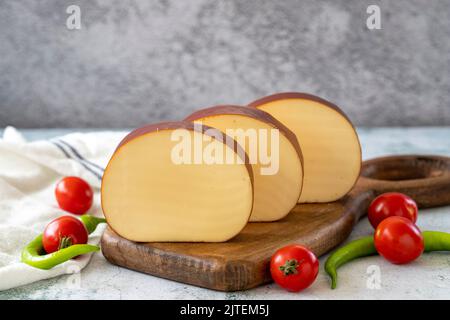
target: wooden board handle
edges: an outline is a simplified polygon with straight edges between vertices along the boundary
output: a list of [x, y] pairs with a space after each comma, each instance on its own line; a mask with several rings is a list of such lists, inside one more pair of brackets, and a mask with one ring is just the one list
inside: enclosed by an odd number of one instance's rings
[[389, 156], [372, 159], [364, 162], [361, 173], [360, 188], [373, 191], [375, 196], [385, 192], [400, 192], [406, 194], [411, 197], [417, 202], [418, 206], [423, 208], [450, 205], [450, 157], [419, 155], [402, 155], [400, 156]]

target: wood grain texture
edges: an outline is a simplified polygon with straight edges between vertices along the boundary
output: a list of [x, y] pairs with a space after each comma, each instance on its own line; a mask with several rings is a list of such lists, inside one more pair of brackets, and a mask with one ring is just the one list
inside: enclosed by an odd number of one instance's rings
[[238, 236], [225, 243], [135, 243], [122, 238], [108, 228], [103, 235], [101, 243], [104, 256], [112, 263], [131, 269], [173, 280], [216, 290], [227, 291], [245, 290], [271, 281], [268, 267], [271, 255], [279, 248], [290, 243], [298, 243], [309, 247], [316, 255], [320, 256], [335, 247], [347, 238], [356, 222], [365, 214], [370, 203], [378, 194], [389, 191], [398, 191], [409, 195], [415, 199], [420, 207], [432, 207], [450, 204], [450, 158], [435, 156], [419, 156], [414, 155], [377, 158], [364, 162], [361, 176], [352, 191], [345, 197], [335, 202], [323, 204], [298, 204], [289, 215], [280, 221], [268, 223], [249, 223]]

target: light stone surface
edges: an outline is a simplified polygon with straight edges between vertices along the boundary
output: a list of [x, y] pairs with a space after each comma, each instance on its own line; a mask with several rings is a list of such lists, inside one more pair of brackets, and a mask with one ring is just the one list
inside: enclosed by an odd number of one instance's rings
[[[196, 109], [217, 104], [245, 104], [264, 95], [280, 91], [304, 91], [322, 96], [340, 105], [357, 125], [372, 126], [387, 126], [450, 125], [450, 0], [329, 0], [313, 1], [233, 0], [221, 1], [199, 0], [180, 1], [170, 0], [7, 0], [0, 2], [0, 126], [35, 127], [134, 127], [150, 122], [181, 119]], [[81, 30], [67, 30], [66, 25], [66, 7], [74, 4], [81, 7]], [[378, 4], [381, 9], [381, 30], [368, 30], [366, 26], [368, 4]]]
[[[321, 267], [317, 280], [311, 287], [300, 293], [289, 293], [272, 284], [262, 286], [248, 291], [225, 293], [204, 289], [143, 274], [109, 264], [100, 253], [96, 253], [90, 263], [81, 273], [80, 288], [74, 287], [77, 282], [73, 275], [56, 278], [1, 292], [0, 299], [178, 299], [304, 299], [450, 299], [450, 253], [427, 253], [411, 264], [400, 266], [393, 265], [378, 257], [369, 257], [352, 262], [339, 270], [339, 282], [337, 290], [330, 290], [329, 281], [323, 269], [326, 256], [320, 258]], [[364, 159], [390, 154], [437, 154], [450, 156], [450, 127], [441, 128], [393, 128], [359, 129]], [[420, 211], [418, 225], [424, 230], [437, 230], [450, 232], [450, 206]], [[368, 275], [368, 266], [380, 267], [381, 285], [380, 290], [367, 288]], [[365, 217], [356, 226], [348, 241], [370, 234], [373, 230]], [[42, 138], [67, 133], [67, 130], [35, 131], [25, 131], [25, 135], [30, 138]]]

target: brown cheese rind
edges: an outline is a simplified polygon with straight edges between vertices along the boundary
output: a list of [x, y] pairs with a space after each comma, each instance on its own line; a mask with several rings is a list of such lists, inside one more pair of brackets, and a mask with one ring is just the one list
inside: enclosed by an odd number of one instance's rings
[[[126, 136], [122, 140], [117, 147], [114, 153], [118, 151], [120, 147], [124, 145], [130, 141], [142, 135], [156, 131], [169, 130], [184, 129], [188, 130], [197, 131], [198, 127], [194, 126], [194, 123], [186, 121], [177, 121], [175, 122], [164, 122], [153, 124], [146, 125], [142, 127], [136, 129], [132, 131]], [[240, 145], [232, 138], [227, 136], [222, 132], [214, 128], [202, 124], [201, 129], [201, 133], [208, 135], [225, 144], [240, 156], [242, 155], [241, 160], [245, 163], [252, 181], [253, 183], [253, 174], [249, 160], [247, 155]], [[214, 131], [214, 134], [210, 134], [211, 132], [210, 130]]]
[[356, 132], [355, 126], [343, 110], [333, 103], [320, 97], [310, 94], [306, 93], [294, 92], [285, 92], [283, 93], [279, 93], [270, 95], [256, 100], [252, 102], [247, 105], [248, 107], [257, 108], [262, 105], [275, 101], [289, 99], [301, 99], [313, 101], [317, 102], [326, 106], [334, 110], [344, 117]]
[[279, 130], [291, 143], [299, 156], [300, 162], [303, 168], [303, 156], [300, 145], [295, 135], [292, 131], [279, 121], [267, 112], [255, 108], [251, 108], [233, 105], [220, 105], [203, 109], [196, 111], [184, 119], [186, 121], [195, 121], [200, 119], [217, 115], [240, 115], [254, 118], [258, 120], [268, 124], [274, 128]]
[[[267, 96], [256, 100], [248, 104], [251, 109], [256, 108], [260, 106], [274, 101], [292, 99], [302, 99], [307, 100], [314, 101], [326, 106], [335, 111], [345, 118], [351, 126], [357, 135], [355, 127], [352, 122], [342, 109], [333, 103], [320, 97], [311, 94], [298, 92], [285, 92], [283, 93], [278, 93]], [[360, 154], [360, 159], [362, 160], [362, 150], [361, 145], [358, 138], [358, 143]], [[362, 162], [361, 162], [359, 172], [361, 172]], [[356, 180], [353, 186], [356, 185], [357, 180]]]
[[275, 101], [289, 99], [301, 99], [313, 101], [317, 102], [326, 106], [336, 111], [341, 115], [351, 124], [353, 128], [355, 128], [353, 124], [346, 114], [338, 106], [331, 102], [320, 97], [310, 94], [306, 93], [294, 92], [285, 92], [283, 93], [279, 93], [267, 96], [256, 100], [248, 104], [249, 107], [254, 107], [256, 108], [261, 105], [269, 103]]

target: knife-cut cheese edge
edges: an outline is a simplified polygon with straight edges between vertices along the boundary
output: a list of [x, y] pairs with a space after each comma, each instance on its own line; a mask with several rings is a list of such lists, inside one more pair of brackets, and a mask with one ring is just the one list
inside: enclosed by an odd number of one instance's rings
[[[221, 242], [229, 240], [240, 232], [248, 221], [252, 210], [253, 198], [252, 172], [245, 154], [236, 143], [215, 129], [203, 126], [199, 132], [190, 122], [169, 122], [139, 128], [128, 135], [119, 145], [108, 164], [102, 180], [101, 196], [102, 206], [107, 222], [114, 231], [124, 238], [139, 242]], [[178, 129], [186, 129], [193, 139], [210, 135], [208, 144], [220, 148], [229, 148], [239, 156], [244, 155], [243, 161], [230, 164], [176, 164], [170, 156], [175, 144], [171, 133]]]
[[356, 130], [344, 112], [335, 105], [323, 99], [312, 95], [301, 93], [281, 93], [260, 99], [248, 105], [267, 112], [277, 119], [294, 132], [302, 148], [304, 160], [304, 184], [302, 194], [299, 200], [300, 203], [329, 202], [338, 200], [350, 191], [358, 179], [361, 167], [361, 148]]
[[[243, 147], [251, 159], [253, 155], [270, 154], [270, 161], [260, 161], [261, 157], [253, 157], [256, 161], [251, 163], [253, 169], [255, 194], [253, 208], [250, 221], [255, 222], [262, 222], [275, 221], [283, 218], [296, 206], [302, 190], [303, 180], [303, 159], [301, 149], [294, 134], [285, 126], [269, 114], [260, 110], [245, 107], [229, 105], [222, 105], [199, 110], [188, 116], [185, 120], [200, 123], [216, 128], [229, 135], [230, 130], [236, 133], [233, 137], [239, 142], [244, 143]], [[252, 137], [256, 137], [254, 145], [250, 139], [251, 133], [257, 133]], [[277, 138], [270, 136], [273, 130], [278, 131]], [[266, 145], [263, 140], [268, 137]], [[277, 143], [278, 147], [271, 148]], [[257, 149], [251, 147], [257, 146]]]

